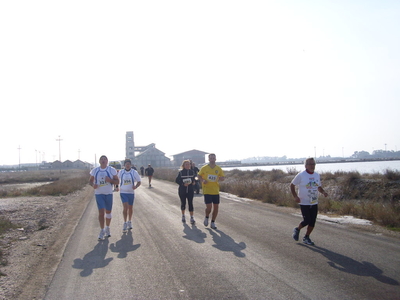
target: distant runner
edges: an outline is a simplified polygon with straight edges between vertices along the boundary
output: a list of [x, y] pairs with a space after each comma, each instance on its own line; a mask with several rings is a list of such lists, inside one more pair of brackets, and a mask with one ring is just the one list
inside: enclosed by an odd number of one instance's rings
[[145, 173], [147, 177], [148, 176], [149, 187], [151, 187], [151, 183], [152, 177], [154, 173], [154, 169], [152, 168], [150, 164], [147, 165], [149, 166], [145, 169]]

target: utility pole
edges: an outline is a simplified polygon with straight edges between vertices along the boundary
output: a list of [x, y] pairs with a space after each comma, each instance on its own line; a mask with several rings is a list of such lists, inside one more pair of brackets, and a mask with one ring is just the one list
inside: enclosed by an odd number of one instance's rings
[[60, 169], [60, 174], [61, 172], [61, 144], [62, 138], [61, 140], [60, 136], [59, 134], [58, 139], [55, 140], [59, 142], [59, 155]]
[[60, 136], [58, 136], [59, 138], [55, 140], [59, 142], [59, 160], [61, 164], [61, 144], [62, 138], [61, 140]]
[[19, 169], [21, 169], [20, 158], [20, 152], [21, 148], [20, 145], [17, 149], [19, 150]]

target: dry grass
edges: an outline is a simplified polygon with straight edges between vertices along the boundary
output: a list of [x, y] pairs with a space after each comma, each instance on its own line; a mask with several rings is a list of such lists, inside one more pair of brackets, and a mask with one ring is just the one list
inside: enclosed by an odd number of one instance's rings
[[[45, 171], [20, 172], [8, 173], [0, 173], [0, 198], [26, 196], [42, 196], [49, 195], [53, 196], [62, 195], [66, 195], [70, 193], [83, 188], [88, 183], [89, 175], [89, 170], [66, 170], [61, 172], [57, 171]], [[37, 183], [40, 182], [52, 182], [50, 183], [28, 188], [17, 187], [7, 188], [7, 184]]]

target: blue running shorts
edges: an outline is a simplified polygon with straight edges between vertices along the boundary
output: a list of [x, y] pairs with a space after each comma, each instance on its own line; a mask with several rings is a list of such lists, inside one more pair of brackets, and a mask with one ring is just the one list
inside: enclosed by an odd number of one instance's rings
[[102, 209], [107, 209], [105, 210], [110, 211], [112, 210], [113, 200], [113, 194], [97, 194], [95, 195], [97, 204], [99, 210]]
[[122, 203], [124, 203], [128, 202], [128, 204], [132, 206], [134, 202], [134, 198], [135, 194], [125, 193], [120, 193], [120, 195]]

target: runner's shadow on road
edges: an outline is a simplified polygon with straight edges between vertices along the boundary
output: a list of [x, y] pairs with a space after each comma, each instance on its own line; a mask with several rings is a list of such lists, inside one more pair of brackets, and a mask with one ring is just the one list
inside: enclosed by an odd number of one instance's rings
[[183, 237], [189, 240], [191, 240], [197, 243], [203, 243], [205, 242], [206, 234], [207, 233], [205, 233], [199, 229], [198, 229], [196, 225], [191, 225], [191, 227], [185, 223], [183, 223], [184, 228], [183, 231], [185, 234]]
[[326, 262], [332, 267], [340, 271], [359, 276], [370, 276], [383, 283], [393, 285], [399, 285], [398, 281], [389, 277], [383, 275], [383, 271], [370, 262], [365, 261], [359, 262], [351, 258], [346, 256], [329, 250], [321, 247], [315, 246], [307, 246], [302, 244], [298, 244], [308, 248], [313, 251], [323, 255], [330, 261]]
[[105, 259], [106, 255], [108, 251], [108, 238], [103, 241], [99, 241], [92, 251], [88, 252], [82, 259], [78, 258], [74, 260], [72, 267], [78, 269], [82, 269], [79, 276], [86, 277], [92, 274], [94, 269], [106, 267], [113, 259], [112, 257]]
[[120, 258], [126, 258], [128, 253], [129, 252], [134, 251], [139, 248], [142, 245], [140, 244], [133, 245], [133, 240], [132, 231], [130, 230], [127, 232], [123, 233], [120, 240], [118, 240], [115, 244], [113, 243], [110, 244], [110, 250], [115, 253], [119, 253], [117, 257]]
[[232, 238], [220, 230], [213, 230], [209, 228], [206, 228], [209, 232], [212, 237], [215, 244], [215, 245], [212, 246], [222, 251], [230, 251], [234, 253], [236, 257], [245, 257], [246, 255], [241, 251], [243, 250], [247, 247], [245, 243], [243, 242], [236, 243]]

